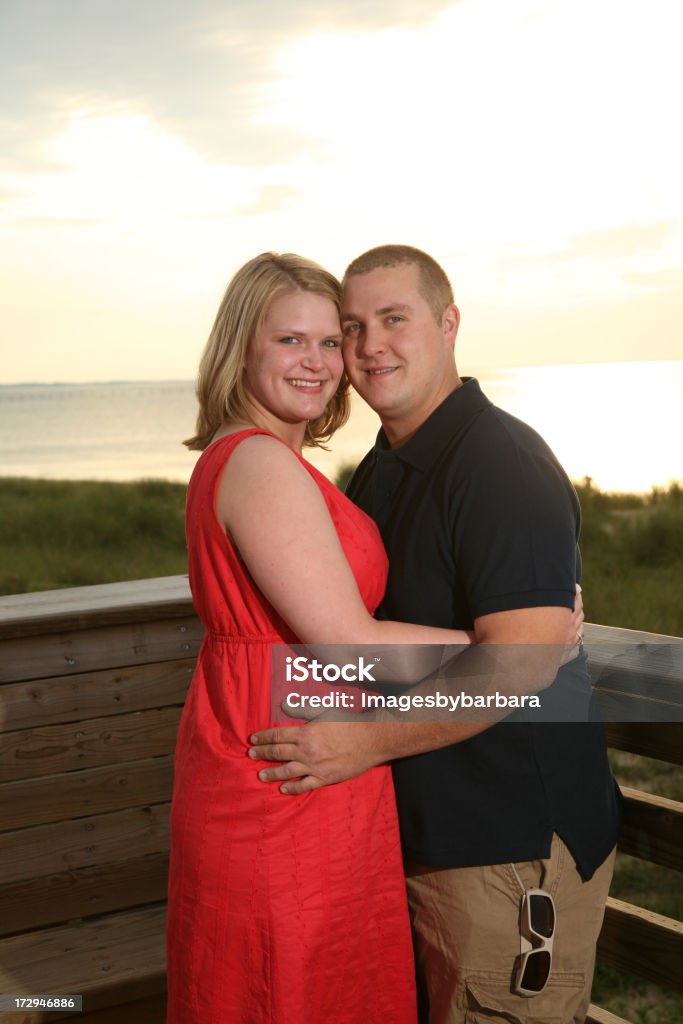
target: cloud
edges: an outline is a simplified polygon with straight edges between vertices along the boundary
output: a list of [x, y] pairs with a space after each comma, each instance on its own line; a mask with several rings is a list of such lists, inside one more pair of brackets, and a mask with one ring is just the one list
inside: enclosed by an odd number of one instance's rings
[[71, 217], [49, 216], [35, 216], [27, 215], [13, 218], [13, 223], [19, 225], [41, 228], [50, 227], [71, 227], [80, 228], [109, 223], [102, 218]]
[[[55, 117], [63, 119], [70, 110], [116, 102], [152, 118], [168, 132], [182, 136], [206, 158], [243, 165], [272, 164], [295, 158], [304, 138], [296, 132], [275, 130], [257, 122], [263, 102], [263, 86], [273, 80], [272, 57], [292, 37], [306, 32], [354, 28], [369, 31], [390, 23], [417, 25], [448, 4], [448, 0], [427, 0], [419, 5], [400, 0], [363, 3], [283, 3], [279, 0], [252, 0], [227, 4], [222, 0], [105, 0], [96, 4], [88, 0], [4, 0], [0, 8], [0, 120], [5, 170], [40, 170], [44, 159], [35, 142], [55, 132]], [[329, 74], [341, 74], [341, 69], [330, 68]]]
[[567, 263], [572, 261], [586, 259], [616, 260], [658, 250], [681, 229], [679, 222], [673, 218], [648, 224], [634, 223], [603, 227], [578, 233], [570, 238], [566, 246], [549, 251], [538, 249], [514, 253], [515, 247], [511, 247], [513, 252], [506, 261], [511, 265], [524, 265], [542, 262], [546, 265]]
[[62, 133], [49, 140], [47, 151], [52, 165], [50, 170], [15, 178], [7, 175], [2, 182], [3, 188], [14, 192], [13, 198], [4, 204], [4, 221], [11, 223], [44, 223], [61, 224], [111, 222], [120, 230], [158, 226], [187, 217], [220, 214], [242, 208], [256, 200], [261, 182], [254, 173], [238, 167], [204, 161], [183, 139], [168, 133], [147, 117], [128, 110], [107, 107], [72, 112]]
[[264, 185], [258, 192], [254, 200], [236, 211], [239, 216], [246, 217], [256, 213], [260, 216], [281, 211], [302, 196], [303, 192], [301, 188], [290, 185]]
[[622, 276], [625, 283], [661, 290], [680, 291], [683, 287], [683, 267], [680, 266], [662, 270], [649, 272], [625, 272]]

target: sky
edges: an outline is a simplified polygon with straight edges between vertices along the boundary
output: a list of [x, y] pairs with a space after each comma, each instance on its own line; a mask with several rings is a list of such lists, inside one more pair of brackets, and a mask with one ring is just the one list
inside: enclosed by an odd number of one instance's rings
[[683, 153], [679, 128], [683, 73], [679, 52], [683, 13], [679, 0], [349, 0], [345, 3], [245, 0], [0, 0], [0, 382], [192, 378], [227, 280], [242, 263], [263, 250], [298, 251], [341, 275], [349, 260], [371, 246], [395, 241], [419, 246], [438, 258], [451, 277], [462, 316], [457, 355], [461, 373], [489, 367], [683, 358]]

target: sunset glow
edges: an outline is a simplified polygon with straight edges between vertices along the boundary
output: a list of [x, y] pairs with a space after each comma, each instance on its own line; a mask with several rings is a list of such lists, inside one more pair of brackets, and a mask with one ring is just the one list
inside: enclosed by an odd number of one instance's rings
[[476, 364], [491, 366], [678, 357], [680, 353], [683, 201], [681, 155], [674, 126], [682, 76], [677, 50], [680, 7], [672, 0], [649, 0], [625, 5], [608, 0], [556, 4], [535, 0], [432, 0], [416, 10], [400, 1], [312, 9], [294, 3], [285, 16], [274, 0], [242, 6], [203, 2], [44, 5], [40, 0], [6, 0], [0, 12], [2, 55], [0, 192], [2, 331], [9, 347], [0, 372], [4, 381], [191, 377], [223, 284], [238, 264], [264, 248], [301, 251], [340, 273], [349, 259], [366, 247], [388, 240], [410, 241], [434, 253], [452, 274], [463, 313], [461, 351]]

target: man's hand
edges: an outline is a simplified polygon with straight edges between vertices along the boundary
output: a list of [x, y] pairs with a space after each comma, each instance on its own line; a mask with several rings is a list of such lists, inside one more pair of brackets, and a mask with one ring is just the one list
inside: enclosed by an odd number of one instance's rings
[[[421, 753], [463, 741], [494, 724], [493, 719], [483, 723], [466, 721], [389, 724], [367, 720], [368, 716], [349, 714], [347, 720], [339, 721], [339, 711], [334, 711], [334, 721], [326, 721], [326, 713], [314, 717], [315, 721], [303, 726], [280, 726], [257, 732], [250, 737], [249, 756], [256, 760], [283, 762], [262, 769], [257, 773], [262, 782], [282, 781], [281, 791], [288, 795], [297, 795], [352, 778], [371, 768], [396, 758]], [[583, 636], [583, 606], [579, 587], [573, 614], [564, 609], [528, 609], [487, 616], [477, 622], [481, 640], [490, 643], [547, 644], [554, 664], [541, 685], [548, 685], [555, 677], [559, 661], [558, 646], [566, 644], [562, 665], [578, 654], [577, 642]], [[297, 717], [307, 717], [304, 711], [297, 709]], [[528, 647], [525, 652], [527, 660], [532, 652]]]
[[358, 715], [352, 715], [350, 721], [323, 722], [318, 720], [303, 726], [282, 726], [260, 731], [250, 736], [249, 756], [257, 760], [286, 762], [281, 764], [263, 768], [258, 773], [260, 780], [266, 782], [286, 780], [280, 791], [288, 795], [297, 795], [352, 778], [385, 761], [382, 751], [382, 729], [373, 722], [361, 722]]
[[574, 660], [578, 655], [580, 651], [580, 646], [583, 641], [584, 633], [584, 612], [581, 587], [576, 583], [576, 594], [574, 608], [568, 629], [567, 637], [563, 653], [560, 664], [563, 666]]

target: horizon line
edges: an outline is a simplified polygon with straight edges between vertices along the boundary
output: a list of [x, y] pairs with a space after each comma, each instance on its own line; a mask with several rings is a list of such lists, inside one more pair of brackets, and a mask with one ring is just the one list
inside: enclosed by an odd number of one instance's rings
[[[574, 362], [563, 362], [503, 365], [499, 364], [482, 364], [479, 372], [483, 374], [513, 370], [557, 369], [581, 366], [607, 366], [641, 364], [683, 364], [683, 358], [641, 359], [634, 359], [615, 360], [578, 360]], [[34, 380], [0, 381], [0, 387], [63, 386], [116, 385], [143, 384], [160, 384], [195, 383], [196, 377], [182, 377], [160, 378], [153, 377], [137, 378], [120, 378], [76, 380]]]

